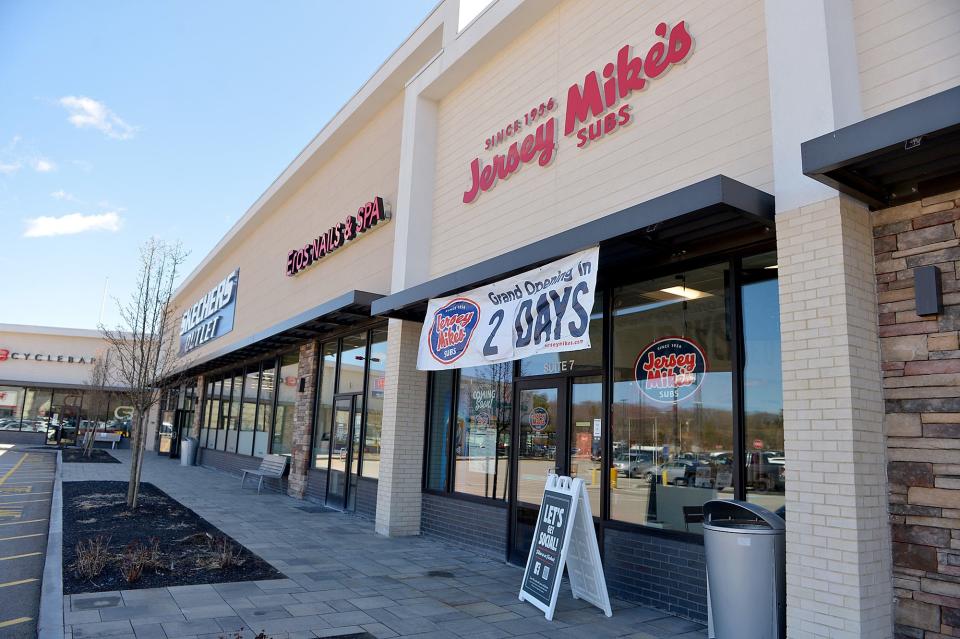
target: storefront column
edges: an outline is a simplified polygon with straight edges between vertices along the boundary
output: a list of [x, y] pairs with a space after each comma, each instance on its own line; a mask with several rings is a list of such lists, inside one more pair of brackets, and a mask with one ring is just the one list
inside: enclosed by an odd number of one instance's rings
[[311, 435], [316, 384], [315, 379], [318, 346], [315, 341], [301, 346], [299, 351], [298, 382], [305, 379], [303, 391], [297, 394], [294, 418], [294, 431], [292, 437], [290, 467], [287, 492], [292, 497], [302, 499], [306, 493], [311, 454]]
[[190, 435], [199, 440], [203, 425], [204, 413], [205, 392], [206, 384], [204, 375], [201, 375], [196, 378], [194, 409], [194, 417]]
[[787, 534], [786, 540], [788, 637], [883, 638], [892, 637], [891, 547], [888, 522], [886, 465], [872, 230], [868, 212], [864, 206], [842, 195], [777, 215], [777, 229], [783, 368]]
[[418, 535], [420, 530], [422, 465], [423, 461], [427, 374], [416, 369], [421, 323], [390, 319], [388, 329], [388, 348], [383, 406], [383, 428], [381, 438], [381, 460], [377, 502], [376, 533], [389, 536]]

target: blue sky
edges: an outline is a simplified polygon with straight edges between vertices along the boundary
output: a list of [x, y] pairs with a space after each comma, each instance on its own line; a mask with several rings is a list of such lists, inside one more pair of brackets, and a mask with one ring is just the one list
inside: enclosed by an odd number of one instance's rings
[[[132, 289], [137, 246], [151, 235], [182, 242], [191, 253], [184, 275], [196, 265], [283, 169], [428, 13], [436, 0], [366, 0], [362, 2], [290, 1], [38, 2], [34, 0], [0, 1], [0, 216], [4, 240], [0, 258], [4, 294], [0, 322], [96, 329], [106, 277], [109, 297], [125, 297]], [[104, 323], [116, 322], [115, 303], [107, 297]]]

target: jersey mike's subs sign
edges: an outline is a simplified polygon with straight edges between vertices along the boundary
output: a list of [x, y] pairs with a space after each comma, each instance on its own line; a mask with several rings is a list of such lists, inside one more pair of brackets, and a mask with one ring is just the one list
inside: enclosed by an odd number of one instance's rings
[[553, 96], [544, 100], [497, 130], [484, 141], [484, 151], [495, 151], [487, 160], [478, 155], [469, 164], [470, 186], [463, 194], [463, 203], [474, 203], [480, 194], [494, 188], [499, 181], [506, 180], [525, 165], [535, 162], [541, 167], [548, 166], [556, 156], [558, 120], [562, 112], [563, 121], [562, 132], [564, 137], [575, 136], [576, 148], [585, 148], [593, 141], [598, 140], [628, 125], [635, 119], [629, 100], [635, 92], [645, 90], [653, 80], [660, 77], [673, 66], [686, 61], [693, 50], [693, 40], [684, 20], [671, 27], [663, 21], [653, 29], [657, 39], [645, 52], [636, 52], [629, 44], [620, 48], [614, 59], [606, 63], [600, 70], [587, 73], [583, 80], [569, 86], [564, 107]]
[[514, 360], [539, 353], [575, 351], [590, 348], [589, 324], [594, 300], [599, 249], [594, 247], [530, 271], [458, 295], [430, 300], [420, 339], [418, 358], [418, 370], [439, 370], [468, 367]]

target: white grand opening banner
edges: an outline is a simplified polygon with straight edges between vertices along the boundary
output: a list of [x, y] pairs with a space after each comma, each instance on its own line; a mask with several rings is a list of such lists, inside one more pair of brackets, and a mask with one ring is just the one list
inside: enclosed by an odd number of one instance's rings
[[599, 248], [594, 247], [521, 274], [453, 296], [430, 300], [421, 335], [417, 364], [419, 370], [441, 370], [476, 366], [514, 360], [537, 354], [590, 349], [589, 322], [595, 295]]

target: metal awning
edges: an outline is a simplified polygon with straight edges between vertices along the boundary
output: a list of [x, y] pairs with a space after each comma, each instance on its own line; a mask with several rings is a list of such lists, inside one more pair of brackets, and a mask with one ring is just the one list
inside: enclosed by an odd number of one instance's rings
[[298, 345], [308, 340], [316, 339], [324, 334], [366, 321], [371, 319], [370, 305], [383, 295], [357, 290], [353, 290], [262, 331], [210, 353], [192, 362], [185, 368], [175, 374], [185, 376], [192, 376]]
[[774, 197], [769, 194], [722, 175], [718, 175], [565, 231], [479, 263], [398, 292], [375, 301], [372, 306], [373, 315], [422, 321], [428, 299], [463, 291], [519, 273], [592, 246], [600, 245], [600, 274], [615, 268], [632, 268], [687, 251], [705, 247], [715, 249], [742, 241], [752, 233], [773, 231], [774, 225]]
[[960, 188], [960, 87], [955, 87], [805, 142], [801, 146], [803, 170], [804, 174], [866, 203], [873, 209], [895, 206]]

